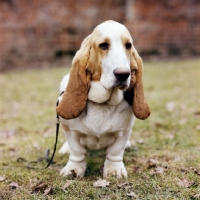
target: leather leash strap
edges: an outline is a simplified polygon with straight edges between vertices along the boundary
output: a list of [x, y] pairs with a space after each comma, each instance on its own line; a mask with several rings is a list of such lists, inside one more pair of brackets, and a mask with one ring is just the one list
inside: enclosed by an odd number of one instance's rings
[[[56, 140], [55, 141], [53, 153], [50, 160], [49, 161], [46, 167], [44, 168], [47, 169], [49, 167], [53, 160], [56, 150], [57, 143], [58, 139], [59, 129], [60, 123], [59, 119], [59, 115], [57, 113], [57, 117], [55, 118], [57, 118], [56, 127]], [[59, 99], [56, 104], [57, 107], [59, 104]], [[64, 92], [65, 91], [61, 92], [60, 96], [64, 93]]]

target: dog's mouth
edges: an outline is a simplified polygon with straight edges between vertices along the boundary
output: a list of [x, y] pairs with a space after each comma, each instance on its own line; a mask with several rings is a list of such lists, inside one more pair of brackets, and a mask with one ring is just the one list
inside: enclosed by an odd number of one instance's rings
[[129, 86], [127, 85], [120, 85], [119, 88], [120, 90], [124, 90], [128, 89]]
[[121, 82], [118, 83], [114, 86], [121, 90], [125, 90], [129, 87], [128, 84]]
[[119, 89], [120, 90], [124, 90], [128, 89], [129, 85], [129, 84], [128, 80], [124, 81], [115, 81], [114, 84], [113, 84], [109, 87], [107, 87], [102, 84], [102, 86], [106, 89], [104, 90], [111, 91], [115, 88]]
[[111, 91], [115, 88], [118, 88], [120, 90], [124, 90], [128, 89], [129, 86], [128, 85], [121, 82], [120, 82], [116, 84], [112, 87], [108, 88], [104, 87], [106, 90]]

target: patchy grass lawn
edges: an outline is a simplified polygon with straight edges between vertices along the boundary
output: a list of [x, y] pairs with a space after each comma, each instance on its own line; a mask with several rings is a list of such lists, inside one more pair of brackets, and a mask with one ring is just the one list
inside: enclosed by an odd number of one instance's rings
[[[39, 169], [30, 169], [26, 167], [26, 161], [33, 161], [44, 156], [46, 149], [51, 149], [51, 154], [53, 148], [55, 137], [55, 106], [58, 95], [58, 91], [59, 83], [62, 77], [68, 70], [64, 68], [41, 69], [22, 71], [16, 71], [0, 74], [1, 95], [0, 102], [0, 199], [54, 199], [58, 200], [71, 199], [128, 199], [132, 198], [137, 199], [178, 199], [200, 199], [200, 82], [200, 60], [181, 60], [183, 61], [159, 62], [145, 63], [145, 71], [144, 80], [146, 95], [152, 111], [152, 114], [149, 119], [144, 121], [136, 120], [131, 139], [133, 144], [132, 148], [125, 152], [124, 160], [129, 174], [129, 179], [122, 179], [118, 180], [113, 178], [107, 179], [106, 187], [94, 187], [93, 183], [102, 178], [101, 172], [105, 154], [103, 151], [97, 152], [89, 152], [88, 159], [88, 167], [85, 178], [78, 180], [73, 178], [69, 181], [64, 177], [59, 176], [59, 170], [67, 163], [67, 156], [56, 154], [54, 160], [57, 162], [48, 169], [41, 169], [47, 164], [44, 162], [30, 165]], [[59, 149], [64, 141], [64, 137], [61, 130], [57, 149]]]

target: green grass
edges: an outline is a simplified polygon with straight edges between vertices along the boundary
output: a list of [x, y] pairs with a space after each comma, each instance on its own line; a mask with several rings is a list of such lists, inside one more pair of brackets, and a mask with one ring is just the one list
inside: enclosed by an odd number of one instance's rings
[[[42, 169], [28, 169], [25, 162], [16, 162], [20, 156], [28, 161], [36, 160], [44, 155], [46, 149], [51, 149], [51, 154], [53, 148], [55, 137], [55, 106], [58, 95], [59, 83], [62, 77], [69, 70], [66, 68], [38, 69], [21, 71], [14, 71], [0, 74], [0, 84], [1, 88], [0, 103], [0, 199], [58, 199], [56, 200], [69, 199], [130, 199], [128, 193], [133, 192], [138, 196], [134, 199], [167, 199], [172, 200], [199, 199], [193, 196], [200, 193], [200, 90], [200, 60], [182, 60], [180, 61], [156, 62], [144, 63], [145, 69], [144, 79], [145, 93], [152, 111], [150, 118], [144, 121], [136, 120], [131, 139], [133, 144], [132, 148], [125, 152], [124, 161], [129, 174], [128, 179], [121, 179], [109, 178], [110, 185], [104, 188], [94, 188], [93, 183], [102, 177], [101, 171], [105, 155], [104, 151], [96, 152], [89, 152], [88, 161], [88, 168], [86, 172], [86, 176], [80, 180], [74, 179], [69, 187], [63, 189], [66, 182], [66, 178], [59, 175], [59, 170], [67, 163], [67, 156], [56, 153], [54, 160], [57, 162], [48, 169], [44, 170], [45, 162], [37, 165]], [[33, 187], [40, 182], [44, 182], [52, 186], [52, 193], [44, 197], [43, 192], [31, 193]], [[64, 137], [61, 130], [57, 149], [59, 149], [64, 141]], [[156, 172], [157, 167], [161, 167], [164, 172], [160, 174]], [[170, 101], [173, 108], [171, 112], [166, 106]], [[19, 185], [16, 189], [9, 185], [14, 182]], [[152, 158], [157, 162], [152, 164]], [[5, 179], [1, 180], [4, 175]]]

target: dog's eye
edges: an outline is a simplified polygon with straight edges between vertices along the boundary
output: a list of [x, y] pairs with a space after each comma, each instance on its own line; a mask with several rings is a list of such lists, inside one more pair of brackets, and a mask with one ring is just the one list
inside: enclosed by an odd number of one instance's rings
[[128, 42], [128, 43], [125, 44], [126, 49], [129, 50], [131, 49], [132, 45], [132, 44]]
[[105, 42], [103, 43], [102, 43], [98, 46], [103, 50], [107, 50], [109, 46], [109, 44]]

